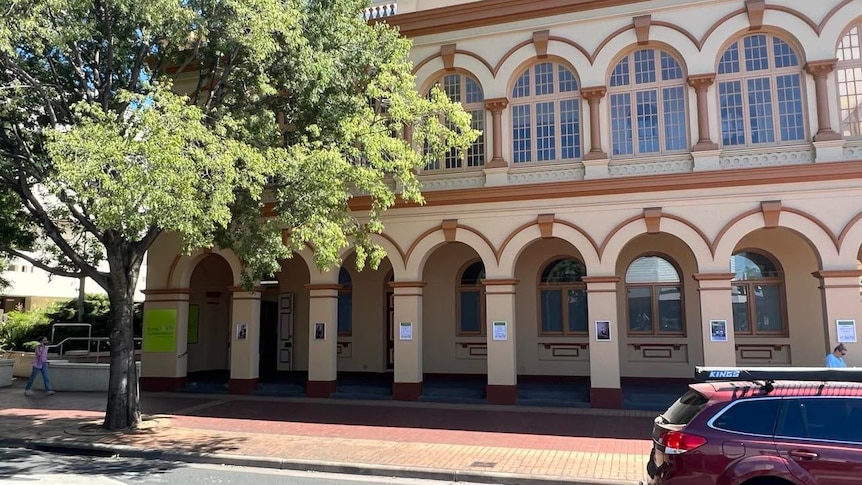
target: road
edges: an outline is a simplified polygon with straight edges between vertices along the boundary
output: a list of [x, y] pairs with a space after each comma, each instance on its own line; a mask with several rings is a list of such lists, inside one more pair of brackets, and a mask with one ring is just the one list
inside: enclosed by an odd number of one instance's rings
[[207, 484], [302, 485], [453, 485], [457, 482], [358, 476], [353, 475], [304, 472], [172, 462], [131, 458], [94, 457], [45, 453], [22, 449], [0, 449], [0, 484], [5, 485], [31, 485], [35, 484], [84, 485], [178, 484], [187, 485]]

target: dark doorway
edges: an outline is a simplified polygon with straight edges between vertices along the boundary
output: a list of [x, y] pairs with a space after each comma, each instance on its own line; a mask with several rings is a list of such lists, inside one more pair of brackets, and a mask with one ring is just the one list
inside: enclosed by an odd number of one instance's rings
[[277, 375], [278, 331], [279, 308], [277, 301], [261, 301], [260, 318], [259, 368], [259, 376], [261, 380], [271, 380]]
[[394, 370], [394, 329], [395, 325], [394, 318], [394, 293], [388, 291], [386, 294], [386, 357], [386, 370]]

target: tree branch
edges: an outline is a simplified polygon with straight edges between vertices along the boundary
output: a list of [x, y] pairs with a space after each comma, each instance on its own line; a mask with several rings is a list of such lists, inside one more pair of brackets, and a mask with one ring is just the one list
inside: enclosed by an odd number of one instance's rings
[[51, 266], [18, 250], [7, 247], [0, 247], [0, 251], [17, 257], [25, 260], [37, 267], [54, 275], [76, 278], [80, 278], [86, 275], [82, 272], [72, 272], [56, 267]]
[[51, 102], [52, 98], [46, 92], [41, 82], [33, 77], [19, 66], [14, 60], [10, 59], [7, 53], [3, 52], [0, 56], [0, 62], [8, 69], [25, 80], [30, 86], [38, 92], [44, 103], [47, 115], [49, 116], [53, 125], [57, 125], [57, 117]]

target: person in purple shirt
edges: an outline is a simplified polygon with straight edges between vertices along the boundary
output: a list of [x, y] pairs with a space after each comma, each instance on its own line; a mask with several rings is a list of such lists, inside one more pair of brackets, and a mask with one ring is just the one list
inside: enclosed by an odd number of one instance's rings
[[846, 348], [843, 343], [838, 345], [834, 348], [832, 353], [828, 354], [825, 359], [825, 363], [826, 367], [835, 368], [840, 368], [847, 367], [843, 359], [847, 352]]
[[48, 341], [47, 337], [39, 337], [39, 344], [35, 349], [35, 358], [32, 370], [31, 375], [25, 387], [25, 395], [32, 395], [31, 388], [38, 374], [41, 373], [45, 389], [48, 395], [54, 394], [54, 392], [51, 388], [48, 373]]

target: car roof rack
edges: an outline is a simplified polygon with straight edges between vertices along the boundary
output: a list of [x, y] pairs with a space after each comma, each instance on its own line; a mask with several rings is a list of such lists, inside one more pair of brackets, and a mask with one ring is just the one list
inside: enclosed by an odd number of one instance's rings
[[862, 368], [837, 368], [815, 367], [713, 367], [695, 366], [694, 378], [698, 382], [723, 381], [765, 381], [769, 382], [780, 380], [811, 381], [821, 382], [826, 381], [857, 382], [862, 383]]

